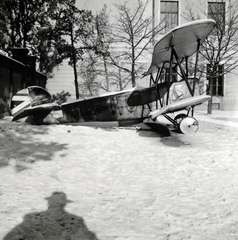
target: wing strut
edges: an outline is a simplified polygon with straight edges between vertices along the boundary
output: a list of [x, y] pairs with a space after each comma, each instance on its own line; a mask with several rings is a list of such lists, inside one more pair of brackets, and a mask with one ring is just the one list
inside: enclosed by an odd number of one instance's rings
[[[159, 77], [160, 79], [165, 63], [166, 62], [164, 62], [161, 68], [158, 70], [156, 78], [156, 88], [159, 99], [160, 104], [161, 108], [163, 106], [161, 98], [158, 87]], [[157, 100], [156, 102], [156, 109], [158, 109]]]
[[197, 73], [198, 58], [199, 56], [200, 43], [200, 39], [198, 39], [196, 56], [195, 67], [194, 71], [194, 75], [193, 90], [193, 96], [195, 92], [196, 77]]
[[189, 56], [185, 57], [186, 71], [186, 75], [188, 78], [188, 71], [189, 73], [188, 68], [188, 57]]
[[173, 56], [175, 51], [174, 50], [174, 46], [171, 46], [172, 52], [171, 50], [170, 62], [169, 77], [167, 84], [168, 93], [167, 94], [166, 105], [168, 105], [169, 99], [169, 94], [170, 82], [172, 82], [172, 70]]
[[183, 68], [182, 67], [176, 52], [173, 47], [172, 49], [172, 55], [174, 55], [180, 69], [182, 76], [184, 79], [186, 83], [188, 88], [191, 95], [193, 96], [193, 91], [189, 83], [185, 72]]

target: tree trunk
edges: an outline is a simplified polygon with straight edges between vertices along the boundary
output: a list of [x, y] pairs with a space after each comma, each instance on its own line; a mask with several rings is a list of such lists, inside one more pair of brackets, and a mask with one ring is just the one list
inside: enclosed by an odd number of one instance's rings
[[121, 71], [122, 70], [118, 69], [119, 73], [119, 89], [122, 90], [123, 90], [121, 78]]
[[217, 63], [213, 63], [212, 68], [212, 72], [210, 73], [211, 75], [209, 83], [209, 93], [211, 97], [212, 98], [208, 101], [208, 105], [207, 114], [212, 114], [212, 106], [213, 90], [213, 85], [214, 79], [217, 74], [216, 70], [217, 66]]
[[107, 66], [106, 59], [105, 55], [103, 55], [104, 68], [106, 77], [106, 86], [107, 90], [106, 88], [107, 92], [109, 92], [109, 79]]
[[133, 62], [132, 64], [132, 74], [131, 79], [132, 83], [132, 87], [135, 87], [136, 84], [135, 79], [135, 66]]
[[207, 114], [212, 114], [212, 97], [208, 102]]
[[76, 99], [79, 99], [79, 86], [78, 81], [77, 66], [77, 62], [75, 50], [74, 44], [73, 31], [73, 27], [71, 24], [71, 39], [72, 55], [73, 66], [74, 74], [74, 81], [75, 87]]
[[209, 85], [209, 93], [211, 97], [211, 98], [208, 102], [207, 114], [212, 114], [212, 104], [213, 90], [213, 81], [214, 77], [211, 77]]
[[76, 99], [79, 99], [79, 89], [78, 80], [77, 71], [76, 62], [74, 59], [73, 64], [74, 74], [75, 80], [74, 78], [75, 87]]

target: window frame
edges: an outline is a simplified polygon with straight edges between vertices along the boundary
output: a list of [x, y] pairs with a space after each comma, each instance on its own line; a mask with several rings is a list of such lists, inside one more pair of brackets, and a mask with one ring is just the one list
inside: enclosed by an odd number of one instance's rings
[[[163, 82], [170, 82], [171, 78], [170, 80], [170, 68], [168, 67], [164, 67], [164, 69], [163, 69], [160, 77], [160, 81]], [[172, 68], [172, 82], [177, 82], [178, 77], [177, 70], [177, 66], [176, 66]]]
[[207, 12], [208, 18], [210, 18], [216, 21], [217, 25], [221, 30], [225, 31], [225, 27], [226, 21], [225, 23], [226, 17], [226, 3], [224, 2], [210, 2], [210, 0], [207, 4], [208, 7]]
[[[224, 96], [224, 64], [217, 64], [215, 68], [215, 73], [219, 75], [218, 76], [214, 76], [213, 79], [213, 84], [212, 89], [213, 87], [212, 94], [214, 96]], [[212, 78], [213, 77], [209, 76], [209, 73], [211, 73], [211, 69], [214, 67], [210, 64], [207, 64], [207, 78], [209, 85], [209, 89], [210, 87], [210, 82]]]
[[[160, 21], [169, 21], [165, 23], [165, 26], [164, 33], [166, 33], [170, 30], [177, 26], [178, 26], [179, 20], [179, 1], [167, 1], [161, 0], [160, 3]], [[170, 7], [166, 7], [166, 5], [170, 5], [168, 4], [172, 5]], [[162, 5], [165, 4], [165, 6]], [[175, 10], [173, 9], [174, 7], [175, 9]]]

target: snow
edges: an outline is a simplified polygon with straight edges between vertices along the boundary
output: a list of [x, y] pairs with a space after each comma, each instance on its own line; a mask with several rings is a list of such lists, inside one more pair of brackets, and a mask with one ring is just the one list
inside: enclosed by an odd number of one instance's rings
[[[93, 239], [108, 240], [187, 239], [236, 239], [238, 232], [237, 194], [238, 170], [237, 154], [238, 150], [238, 133], [230, 125], [214, 124], [205, 120], [203, 116], [198, 116], [203, 119], [200, 123], [200, 129], [196, 134], [188, 136], [175, 133], [165, 137], [149, 131], [137, 131], [133, 128], [104, 128], [70, 125], [48, 125], [34, 126], [24, 123], [12, 123], [7, 120], [0, 120], [0, 239], [18, 239], [20, 233], [13, 235], [7, 234], [17, 227], [25, 234], [23, 239]], [[55, 192], [63, 193], [71, 202], [67, 204], [63, 212], [58, 208], [48, 208], [49, 201], [45, 200]], [[82, 228], [76, 228], [76, 223], [71, 222], [72, 216], [80, 222]], [[30, 234], [35, 234], [33, 238], [29, 238]]]

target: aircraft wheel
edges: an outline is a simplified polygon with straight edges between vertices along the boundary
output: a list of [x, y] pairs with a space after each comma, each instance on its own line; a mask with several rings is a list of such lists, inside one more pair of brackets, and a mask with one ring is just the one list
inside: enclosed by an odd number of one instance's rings
[[182, 119], [179, 126], [181, 132], [185, 134], [192, 134], [196, 132], [197, 132], [197, 131], [199, 127], [198, 121], [195, 118], [191, 117], [187, 117], [183, 119]]
[[187, 115], [185, 114], [179, 114], [175, 116], [174, 120], [179, 124], [183, 119], [187, 117]]

